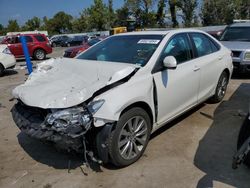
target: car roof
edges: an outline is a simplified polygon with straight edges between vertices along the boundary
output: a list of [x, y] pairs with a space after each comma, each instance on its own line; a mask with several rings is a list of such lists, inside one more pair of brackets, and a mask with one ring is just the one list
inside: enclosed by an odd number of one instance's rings
[[119, 35], [166, 35], [170, 33], [170, 34], [173, 33], [173, 34], [187, 32], [193, 32], [206, 33], [202, 31], [197, 29], [184, 29], [180, 28], [182, 29], [167, 29], [164, 31], [165, 30], [157, 31], [141, 31], [131, 32], [116, 34]]
[[234, 23], [228, 26], [231, 27], [250, 27], [250, 22], [241, 22], [239, 23]]

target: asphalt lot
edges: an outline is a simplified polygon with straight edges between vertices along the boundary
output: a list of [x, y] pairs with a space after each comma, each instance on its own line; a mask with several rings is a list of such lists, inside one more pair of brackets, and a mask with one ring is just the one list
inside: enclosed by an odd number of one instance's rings
[[[10, 111], [15, 101], [9, 101], [11, 98], [11, 92], [14, 87], [24, 82], [27, 77], [23, 59], [18, 61], [18, 65], [15, 71], [7, 71], [4, 77], [0, 77], [0, 187], [21, 187], [25, 188], [34, 187], [50, 188], [73, 187], [144, 187], [148, 188], [155, 187], [159, 188], [163, 187], [180, 188], [185, 187], [196, 188], [213, 187], [231, 187], [250, 188], [250, 169], [242, 165], [238, 170], [232, 170], [231, 165], [232, 157], [236, 150], [236, 143], [239, 130], [244, 118], [242, 114], [247, 111], [250, 97], [250, 77], [234, 76], [229, 85], [226, 97], [220, 104], [202, 104], [173, 122], [165, 126], [154, 134], [152, 136], [145, 153], [139, 161], [129, 167], [118, 169], [110, 165], [100, 166], [95, 165], [90, 168], [81, 165], [83, 156], [74, 156], [58, 152], [52, 147], [31, 138], [20, 132], [14, 123], [11, 116]], [[55, 57], [62, 56], [64, 48], [56, 48], [50, 57]], [[33, 61], [34, 65], [39, 62]], [[70, 170], [67, 169], [70, 163]]]

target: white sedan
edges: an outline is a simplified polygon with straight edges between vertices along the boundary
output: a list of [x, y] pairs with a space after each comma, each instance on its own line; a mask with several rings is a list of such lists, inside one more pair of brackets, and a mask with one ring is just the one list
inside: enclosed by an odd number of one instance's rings
[[233, 69], [231, 51], [226, 48], [215, 39], [200, 30], [182, 30], [139, 32], [124, 33], [110, 37], [93, 46], [73, 59], [61, 58], [48, 60], [38, 66], [36, 72], [32, 73], [27, 81], [13, 90], [13, 95], [18, 101], [12, 109], [13, 118], [20, 130], [35, 138], [52, 142], [58, 147], [72, 151], [83, 152], [86, 160], [91, 159], [98, 162], [110, 162], [118, 166], [127, 166], [139, 159], [147, 146], [151, 133], [185, 112], [208, 99], [214, 102], [220, 102], [225, 95], [228, 83]]
[[0, 47], [0, 76], [2, 76], [4, 72], [5, 68], [6, 69], [14, 68], [16, 64], [16, 60], [14, 56], [10, 51], [7, 45], [3, 44], [1, 44]]

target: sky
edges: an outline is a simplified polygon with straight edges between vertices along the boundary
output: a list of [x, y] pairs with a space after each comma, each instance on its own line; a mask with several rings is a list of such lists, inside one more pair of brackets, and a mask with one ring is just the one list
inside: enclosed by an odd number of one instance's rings
[[[54, 14], [60, 11], [64, 11], [69, 14], [70, 14], [74, 17], [78, 17], [80, 12], [85, 8], [89, 7], [92, 3], [93, 5], [93, 0], [39, 0], [41, 1], [35, 0], [0, 0], [0, 24], [4, 25], [5, 27], [8, 23], [8, 20], [12, 19], [16, 19], [18, 21], [19, 25], [23, 25], [27, 20], [35, 16], [42, 18], [46, 16], [50, 18], [54, 16]], [[120, 8], [123, 4], [124, 0], [113, 0], [113, 5], [114, 9]], [[106, 4], [109, 0], [103, 0]]]

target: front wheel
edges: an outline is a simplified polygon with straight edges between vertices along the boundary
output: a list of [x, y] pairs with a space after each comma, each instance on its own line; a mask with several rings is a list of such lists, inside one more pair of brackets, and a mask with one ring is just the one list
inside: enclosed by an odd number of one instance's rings
[[213, 103], [217, 103], [221, 101], [224, 97], [226, 93], [228, 82], [229, 84], [229, 76], [224, 70], [220, 76], [219, 80], [217, 84], [216, 90], [214, 96], [209, 100]]
[[145, 150], [147, 146], [149, 139], [151, 131], [151, 124], [150, 117], [144, 109], [136, 107], [125, 112], [120, 118], [115, 128], [112, 132], [109, 141], [109, 153], [111, 157], [111, 162], [115, 165], [119, 167], [127, 166], [135, 162], [141, 157]]
[[0, 63], [0, 77], [3, 76], [4, 72], [4, 68], [5, 69], [3, 65]]

